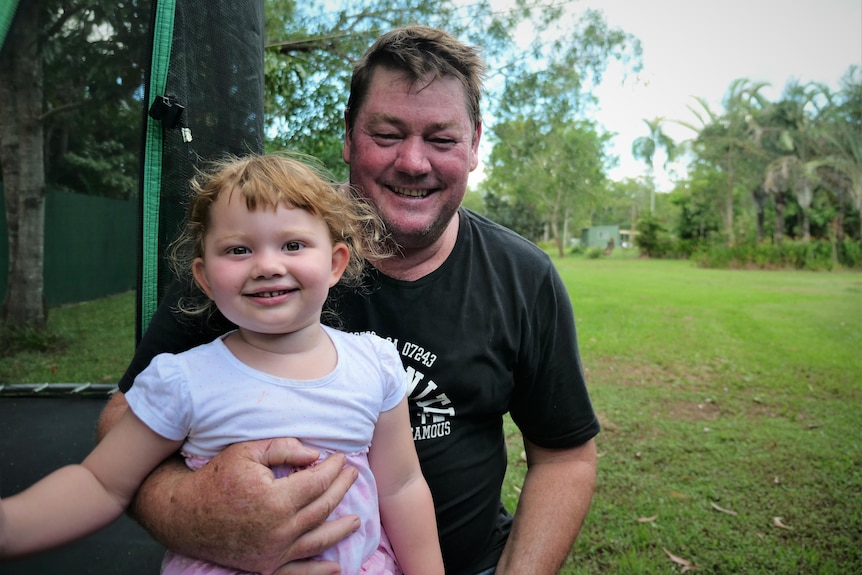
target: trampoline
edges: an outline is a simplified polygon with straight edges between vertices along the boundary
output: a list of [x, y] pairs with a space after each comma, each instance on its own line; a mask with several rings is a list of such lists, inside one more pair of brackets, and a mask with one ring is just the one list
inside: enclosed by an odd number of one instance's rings
[[[185, 215], [184, 200], [189, 179], [199, 164], [225, 155], [263, 151], [263, 1], [211, 2], [204, 0], [151, 0], [150, 45], [143, 88], [140, 193], [137, 322], [136, 335], [138, 342], [172, 278], [164, 256]], [[20, 491], [59, 466], [80, 462], [94, 446], [96, 422], [105, 403], [116, 389], [114, 385], [77, 384], [26, 385], [0, 382], [0, 497]], [[1, 564], [2, 575], [157, 574], [165, 550], [128, 516], [123, 516], [109, 527], [85, 539], [44, 554]], [[14, 13], [17, 1], [0, 9], [0, 47], [8, 26], [15, 26]]]

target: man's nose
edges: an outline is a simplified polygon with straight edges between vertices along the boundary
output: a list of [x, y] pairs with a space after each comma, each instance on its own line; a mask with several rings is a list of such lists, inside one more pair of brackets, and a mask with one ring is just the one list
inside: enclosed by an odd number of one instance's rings
[[413, 175], [417, 175], [427, 173], [430, 169], [430, 163], [428, 159], [426, 143], [422, 137], [408, 137], [399, 145], [395, 168], [401, 171]]

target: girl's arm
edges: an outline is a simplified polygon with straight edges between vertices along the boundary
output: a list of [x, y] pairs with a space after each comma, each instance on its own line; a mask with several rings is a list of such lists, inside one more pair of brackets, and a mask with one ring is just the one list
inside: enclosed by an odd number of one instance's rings
[[406, 397], [394, 409], [380, 414], [375, 429], [369, 454], [369, 462], [377, 484], [382, 524], [391, 542], [399, 565], [406, 575], [433, 574], [438, 575], [444, 572], [436, 523], [435, 512], [430, 490], [421, 472], [411, 432]]
[[176, 451], [182, 442], [165, 439], [151, 430], [129, 409], [113, 429], [95, 448], [80, 465], [71, 465], [55, 471], [24, 491], [0, 502], [0, 557], [11, 558], [49, 549], [87, 535], [107, 525], [121, 515], [139, 485], [153, 468], [168, 456]]

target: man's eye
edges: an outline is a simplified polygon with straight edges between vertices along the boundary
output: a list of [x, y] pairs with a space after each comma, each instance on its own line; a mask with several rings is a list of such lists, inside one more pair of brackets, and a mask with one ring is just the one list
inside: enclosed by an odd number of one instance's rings
[[392, 141], [400, 139], [400, 135], [393, 133], [378, 133], [374, 135], [375, 139], [386, 141]]
[[284, 248], [287, 251], [298, 251], [304, 247], [302, 243], [297, 241], [292, 241], [285, 243]]

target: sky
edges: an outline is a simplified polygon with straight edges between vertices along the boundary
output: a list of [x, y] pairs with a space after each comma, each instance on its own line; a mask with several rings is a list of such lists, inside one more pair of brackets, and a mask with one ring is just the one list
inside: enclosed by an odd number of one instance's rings
[[[720, 112], [722, 99], [733, 80], [743, 78], [772, 85], [760, 92], [771, 100], [779, 99], [787, 82], [792, 79], [821, 82], [837, 91], [840, 79], [851, 65], [862, 65], [862, 0], [582, 0], [570, 3], [575, 11], [589, 7], [604, 11], [609, 26], [620, 28], [642, 40], [643, 71], [636, 77], [623, 78], [620, 66], [611, 66], [596, 92], [601, 107], [594, 118], [607, 130], [616, 133], [609, 152], [620, 157], [619, 166], [608, 173], [612, 179], [642, 176], [646, 171], [645, 163], [631, 157], [631, 143], [648, 132], [643, 120], [658, 117], [697, 123], [688, 106], [698, 107], [694, 96], [706, 99], [713, 110]], [[691, 138], [695, 132], [667, 122], [664, 129], [676, 142]], [[670, 189], [668, 177], [660, 173], [656, 175], [660, 189]], [[656, 157], [657, 166], [664, 158]]]

